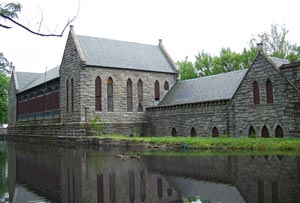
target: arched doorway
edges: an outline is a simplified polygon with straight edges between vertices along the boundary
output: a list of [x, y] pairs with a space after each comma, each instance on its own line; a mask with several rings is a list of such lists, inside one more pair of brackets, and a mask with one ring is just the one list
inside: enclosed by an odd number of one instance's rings
[[261, 136], [265, 138], [269, 138], [269, 132], [266, 126], [263, 126]]
[[177, 132], [175, 128], [172, 128], [172, 132], [171, 133], [172, 137], [177, 137]]
[[212, 137], [219, 137], [219, 132], [217, 128], [215, 126], [212, 131]]
[[192, 127], [190, 133], [191, 138], [192, 137], [196, 137], [197, 136], [196, 131], [194, 127]]
[[279, 126], [281, 125], [277, 125], [276, 129], [275, 130], [275, 137], [279, 138], [283, 138], [284, 136], [283, 129]]
[[255, 137], [256, 136], [256, 132], [253, 126], [250, 126], [248, 136], [251, 137]]

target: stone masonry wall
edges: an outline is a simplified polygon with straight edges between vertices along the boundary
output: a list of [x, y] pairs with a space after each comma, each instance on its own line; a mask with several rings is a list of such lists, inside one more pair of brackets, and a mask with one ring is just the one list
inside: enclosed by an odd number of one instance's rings
[[[105, 122], [111, 122], [115, 123], [126, 122], [138, 122], [145, 121], [145, 112], [147, 107], [154, 106], [154, 84], [156, 80], [159, 80], [161, 96], [163, 93], [163, 86], [166, 80], [170, 86], [174, 83], [174, 74], [159, 73], [151, 72], [129, 70], [109, 68], [91, 67], [85, 67], [81, 74], [81, 107], [81, 120], [84, 121], [86, 114], [88, 120], [93, 119], [95, 111], [95, 81], [98, 76], [101, 78], [102, 106], [102, 111], [96, 112]], [[107, 107], [107, 81], [110, 76], [113, 81], [113, 94], [114, 112], [108, 112]], [[131, 78], [132, 84], [133, 108], [133, 112], [127, 112], [127, 80]], [[144, 112], [138, 112], [138, 105], [137, 84], [139, 79], [141, 79], [143, 83], [143, 106]], [[87, 115], [85, 110], [87, 107]]]
[[[61, 122], [63, 123], [80, 122], [80, 75], [81, 67], [82, 63], [78, 52], [77, 51], [74, 39], [74, 33], [70, 32], [67, 41], [61, 64], [59, 73], [60, 75], [60, 102]], [[74, 81], [74, 112], [72, 112], [71, 91], [71, 81], [72, 77]], [[69, 84], [68, 93], [69, 98], [68, 101], [69, 112], [66, 111], [66, 106], [67, 98], [66, 100], [67, 92], [66, 83], [67, 79]]]
[[9, 127], [14, 127], [16, 124], [16, 120], [17, 102], [16, 92], [15, 81], [15, 73], [13, 70], [12, 75], [12, 77], [11, 77], [8, 95], [8, 100], [9, 98], [8, 105], [8, 123]]
[[177, 132], [177, 135], [184, 136], [189, 136], [191, 132], [192, 127], [194, 127], [196, 131], [197, 136], [206, 137], [212, 137], [212, 128], [217, 127], [220, 135], [226, 134], [227, 116], [225, 109], [228, 101], [218, 101], [214, 102], [182, 105], [175, 106], [163, 107], [147, 108], [147, 117], [149, 124], [148, 133], [151, 135], [163, 136], [166, 135], [171, 135], [172, 129], [175, 128]]
[[[295, 122], [295, 110], [299, 104], [299, 95], [295, 90], [272, 66], [262, 54], [259, 54], [241, 84], [233, 98], [228, 110], [229, 114], [229, 134], [233, 136], [248, 136], [250, 126], [252, 125], [256, 132], [257, 136], [261, 136], [261, 133], [263, 126], [267, 126], [270, 136], [274, 138], [277, 125], [280, 125], [283, 131], [285, 137], [294, 137], [299, 136], [299, 123]], [[272, 83], [274, 103], [267, 104], [266, 97], [266, 83], [269, 78]], [[253, 97], [253, 92], [252, 85], [255, 80], [259, 84], [260, 104], [254, 106]]]

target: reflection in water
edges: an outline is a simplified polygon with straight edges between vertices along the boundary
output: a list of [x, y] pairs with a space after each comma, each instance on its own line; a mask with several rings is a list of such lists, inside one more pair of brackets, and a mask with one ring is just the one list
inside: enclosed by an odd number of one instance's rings
[[9, 190], [11, 202], [24, 202], [25, 197], [44, 201], [74, 203], [85, 202], [110, 203], [143, 202], [147, 203], [160, 202], [212, 202], [300, 202], [300, 177], [299, 170], [300, 157], [285, 156], [280, 158], [276, 156], [218, 156], [142, 156], [140, 160], [136, 159], [129, 159], [121, 160], [115, 158], [115, 154], [121, 152], [78, 148], [74, 149], [19, 143], [9, 143]]

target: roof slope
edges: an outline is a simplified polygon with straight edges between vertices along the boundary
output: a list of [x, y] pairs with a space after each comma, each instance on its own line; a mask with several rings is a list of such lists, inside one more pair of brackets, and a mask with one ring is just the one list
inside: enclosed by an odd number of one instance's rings
[[235, 71], [216, 75], [210, 76], [194, 79], [189, 80], [179, 81], [174, 85], [159, 104], [159, 106], [165, 106], [182, 104], [212, 101], [228, 99], [231, 99], [236, 90], [244, 77], [247, 71], [248, 70], [238, 70], [240, 71]]
[[45, 82], [55, 79], [55, 78], [59, 78], [59, 66], [56, 67], [51, 69], [46, 72], [46, 74], [44, 73], [40, 73], [22, 72], [16, 72], [16, 76], [19, 89], [19, 92], [22, 92], [29, 89], [39, 85]]
[[81, 49], [83, 53], [85, 60], [85, 65], [95, 66], [117, 68], [139, 70], [170, 73], [175, 73], [174, 69], [162, 51], [159, 46], [149, 45], [122, 41], [100, 38], [86, 36], [76, 35]]

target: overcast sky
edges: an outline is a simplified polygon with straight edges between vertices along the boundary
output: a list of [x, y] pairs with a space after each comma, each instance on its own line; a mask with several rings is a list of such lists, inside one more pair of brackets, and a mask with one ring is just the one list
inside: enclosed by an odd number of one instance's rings
[[[19, 21], [33, 29], [38, 30], [38, 24], [41, 20], [41, 13], [43, 13], [43, 22], [42, 31], [46, 32], [55, 30], [59, 31], [66, 24], [67, 20], [77, 14], [79, 8], [79, 15], [73, 24], [76, 34], [157, 45], [160, 37], [164, 45], [174, 61], [184, 60], [187, 55], [192, 60], [199, 51], [203, 50], [214, 55], [218, 54], [222, 47], [230, 47], [233, 51], [240, 52], [244, 47], [248, 47], [248, 43], [252, 36], [262, 32], [269, 31], [271, 24], [285, 24], [289, 31], [288, 40], [300, 45], [299, 0], [253, 0], [249, 1], [233, 0], [127, 0], [54, 0], [49, 1], [41, 0], [15, 0], [23, 5]], [[12, 61], [18, 71], [41, 72], [59, 65], [61, 61], [69, 29], [69, 27], [62, 38], [44, 37], [35, 36], [15, 26], [9, 30], [0, 28], [0, 50], [8, 60]], [[0, 24], [6, 24], [1, 19]], [[1, 3], [8, 2], [0, 0]]]

